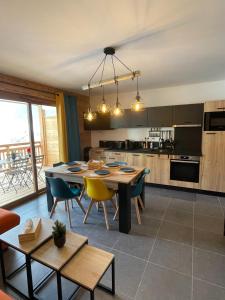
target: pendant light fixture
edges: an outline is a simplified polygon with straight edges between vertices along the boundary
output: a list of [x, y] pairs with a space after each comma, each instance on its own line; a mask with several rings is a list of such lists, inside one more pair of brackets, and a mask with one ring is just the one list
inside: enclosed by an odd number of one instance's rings
[[123, 115], [124, 113], [124, 111], [120, 103], [119, 102], [118, 86], [118, 81], [115, 81], [116, 86], [117, 90], [116, 102], [114, 107], [112, 111], [112, 115], [116, 117], [119, 117]]
[[102, 86], [102, 103], [100, 103], [97, 107], [97, 111], [102, 114], [105, 114], [110, 112], [110, 105], [106, 103], [104, 95], [104, 86]]
[[[98, 66], [96, 70], [88, 82], [88, 85], [82, 87], [83, 90], [89, 90], [89, 102], [90, 100], [90, 91], [92, 88], [101, 87], [103, 88], [103, 94], [102, 101], [97, 107], [98, 112], [105, 114], [106, 113], [110, 112], [110, 107], [106, 102], [104, 96], [104, 85], [112, 84], [115, 83], [117, 88], [117, 94], [116, 103], [112, 111], [113, 115], [117, 116], [121, 116], [123, 114], [123, 110], [120, 103], [119, 104], [118, 87], [118, 82], [124, 80], [133, 79], [141, 75], [139, 71], [133, 71], [123, 62], [115, 55], [115, 48], [111, 47], [106, 47], [105, 49], [104, 47], [104, 52], [105, 56], [104, 57]], [[113, 67], [113, 71], [114, 75], [112, 79], [103, 80], [106, 60], [109, 55], [111, 58], [111, 63]], [[126, 69], [130, 72], [128, 73], [123, 75], [117, 76], [115, 68], [114, 60], [115, 60]], [[84, 118], [90, 121], [94, 120], [96, 117], [96, 113], [91, 110], [91, 103], [86, 114], [84, 114]], [[100, 81], [93, 83], [92, 82], [92, 81], [96, 74], [100, 69], [101, 67], [101, 74]], [[137, 107], [138, 107], [140, 100], [139, 91], [137, 94], [136, 100], [138, 100], [137, 98], [139, 97], [139, 101]]]
[[89, 107], [87, 113], [84, 114], [84, 119], [85, 119], [90, 122], [94, 120], [95, 118], [96, 120], [96, 112], [93, 112], [91, 108], [91, 89], [89, 85]]
[[135, 98], [136, 100], [131, 106], [131, 110], [136, 112], [143, 111], [144, 109], [144, 105], [142, 101], [141, 100], [140, 94], [139, 91], [139, 87], [138, 76], [137, 78], [137, 94]]

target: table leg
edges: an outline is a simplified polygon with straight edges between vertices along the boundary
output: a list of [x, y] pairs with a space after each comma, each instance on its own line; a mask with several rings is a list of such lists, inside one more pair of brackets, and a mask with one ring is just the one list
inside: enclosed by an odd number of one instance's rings
[[0, 243], [0, 260], [1, 264], [2, 276], [3, 283], [6, 283], [6, 277], [5, 268], [4, 259], [4, 255], [2, 247], [3, 247], [3, 243], [1, 241]]
[[92, 291], [90, 291], [90, 300], [94, 300], [95, 299], [94, 290]]
[[[53, 206], [54, 202], [54, 198], [52, 196], [50, 189], [50, 185], [47, 179], [46, 180], [46, 187], [47, 201], [48, 211], [50, 212]], [[45, 172], [45, 176], [50, 177], [52, 177], [52, 173]]]
[[26, 256], [26, 265], [27, 279], [28, 291], [29, 299], [34, 299], [33, 292], [33, 282], [32, 277], [31, 262], [30, 255], [26, 255], [25, 258]]
[[119, 231], [123, 233], [127, 233], [128, 234], [131, 228], [131, 207], [130, 188], [130, 184], [119, 183], [118, 186], [119, 206]]
[[111, 269], [112, 267], [112, 294], [115, 295], [115, 259], [113, 259]]
[[57, 288], [58, 296], [58, 300], [62, 300], [62, 290], [61, 277], [60, 272], [56, 272], [57, 274]]

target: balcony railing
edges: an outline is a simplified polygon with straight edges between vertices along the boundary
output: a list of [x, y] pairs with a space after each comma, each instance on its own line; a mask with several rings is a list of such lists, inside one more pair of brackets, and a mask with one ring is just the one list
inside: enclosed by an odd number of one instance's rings
[[[12, 153], [16, 153], [18, 156], [18, 154], [23, 157], [24, 156], [26, 156], [29, 152], [30, 147], [30, 143], [29, 142], [27, 143], [22, 143], [8, 144], [0, 145], [0, 160], [6, 160]], [[36, 156], [44, 154], [42, 150], [41, 142], [39, 141], [37, 142], [35, 142], [35, 154]]]

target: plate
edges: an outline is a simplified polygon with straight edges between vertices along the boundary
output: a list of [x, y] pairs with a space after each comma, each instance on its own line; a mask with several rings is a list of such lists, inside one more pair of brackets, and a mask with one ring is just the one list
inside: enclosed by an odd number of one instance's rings
[[135, 169], [130, 167], [124, 167], [120, 169], [122, 172], [127, 173], [134, 173], [135, 171]]
[[107, 170], [97, 170], [93, 172], [95, 173], [95, 174], [103, 176], [109, 175], [111, 173]]
[[83, 171], [80, 167], [76, 167], [72, 168], [68, 168], [68, 171], [75, 173]]
[[111, 168], [115, 167], [119, 167], [120, 165], [117, 163], [107, 163], [104, 165]]
[[65, 164], [69, 166], [75, 165], [79, 165], [78, 162], [74, 161], [69, 162], [65, 163]]

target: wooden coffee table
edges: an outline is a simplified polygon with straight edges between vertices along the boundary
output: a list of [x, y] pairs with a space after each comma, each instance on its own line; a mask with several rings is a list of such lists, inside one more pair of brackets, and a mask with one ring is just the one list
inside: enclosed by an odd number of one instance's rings
[[62, 299], [62, 289], [60, 271], [64, 265], [68, 263], [71, 259], [88, 241], [87, 237], [80, 235], [70, 231], [66, 231], [66, 241], [65, 245], [61, 248], [57, 248], [54, 244], [54, 240], [52, 238], [36, 250], [36, 251], [32, 253], [31, 258], [40, 263], [50, 268], [56, 272], [57, 279], [57, 283], [58, 299]]
[[[35, 240], [27, 242], [20, 243], [18, 239], [18, 234], [21, 233], [24, 227], [24, 223], [0, 235], [0, 255], [2, 274], [3, 282], [8, 285], [15, 290], [24, 297], [30, 299], [34, 299], [33, 292], [33, 284], [31, 268], [31, 253], [35, 251], [39, 247], [52, 237], [52, 231], [53, 221], [46, 219], [41, 219], [41, 227], [40, 232], [38, 236]], [[6, 275], [4, 262], [4, 258], [2, 248], [2, 243], [4, 243], [25, 255], [25, 264], [21, 266], [9, 275]], [[8, 278], [14, 276], [12, 275], [23, 267], [27, 268], [26, 269], [27, 277], [28, 297], [19, 290], [10, 284]]]

